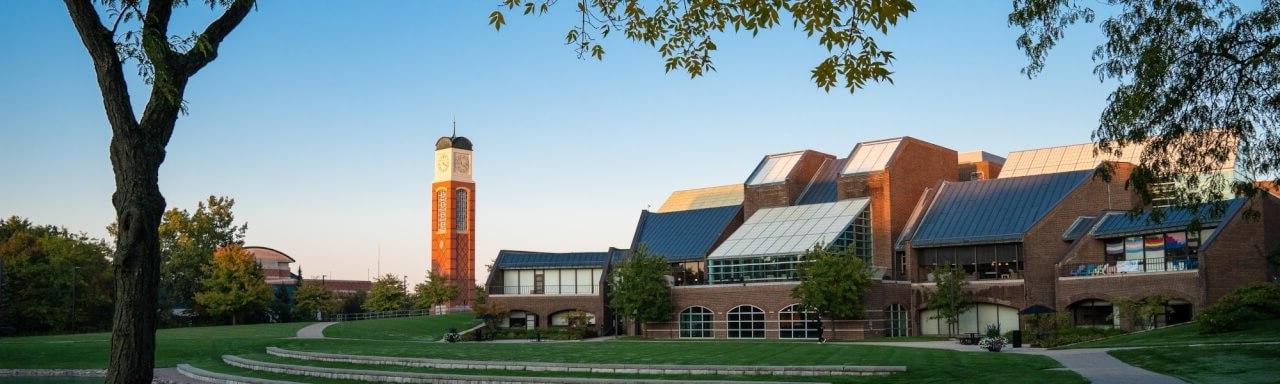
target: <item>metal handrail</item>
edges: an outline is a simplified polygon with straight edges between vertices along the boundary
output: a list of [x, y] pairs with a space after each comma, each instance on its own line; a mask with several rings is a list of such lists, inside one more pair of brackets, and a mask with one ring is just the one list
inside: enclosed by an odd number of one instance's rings
[[332, 321], [348, 321], [372, 319], [405, 317], [420, 316], [425, 316], [430, 315], [430, 309], [421, 309], [419, 310], [399, 310], [375, 312], [352, 313], [346, 314], [337, 314], [328, 320]]

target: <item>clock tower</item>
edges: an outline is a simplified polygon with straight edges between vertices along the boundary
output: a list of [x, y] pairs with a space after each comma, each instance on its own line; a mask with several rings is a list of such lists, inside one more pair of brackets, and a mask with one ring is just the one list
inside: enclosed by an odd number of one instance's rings
[[474, 272], [475, 260], [475, 184], [472, 178], [472, 144], [470, 140], [456, 135], [455, 127], [455, 135], [440, 138], [436, 143], [434, 176], [431, 191], [431, 229], [432, 237], [431, 271], [446, 278], [459, 288], [459, 297], [448, 306], [466, 306], [472, 304], [475, 282]]

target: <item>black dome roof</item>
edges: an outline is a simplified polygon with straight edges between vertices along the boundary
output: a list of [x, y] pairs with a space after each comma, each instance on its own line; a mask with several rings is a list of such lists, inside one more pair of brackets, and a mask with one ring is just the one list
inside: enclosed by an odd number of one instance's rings
[[450, 148], [456, 148], [466, 150], [472, 150], [472, 144], [470, 140], [465, 137], [441, 137], [436, 144], [436, 149], [438, 150]]

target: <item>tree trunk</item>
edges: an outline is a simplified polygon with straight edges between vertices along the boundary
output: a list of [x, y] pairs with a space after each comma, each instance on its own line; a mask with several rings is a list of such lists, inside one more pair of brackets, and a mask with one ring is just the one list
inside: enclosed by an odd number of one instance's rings
[[[158, 186], [158, 169], [164, 158], [164, 146], [168, 139], [140, 133], [136, 131], [124, 134], [118, 129], [111, 142], [111, 158], [116, 176], [117, 189], [113, 196], [119, 230], [114, 258], [115, 278], [115, 309], [113, 319], [112, 348], [107, 383], [145, 383], [151, 381], [153, 369], [160, 261], [160, 248], [158, 230], [165, 203]], [[138, 131], [150, 131], [144, 127]]]

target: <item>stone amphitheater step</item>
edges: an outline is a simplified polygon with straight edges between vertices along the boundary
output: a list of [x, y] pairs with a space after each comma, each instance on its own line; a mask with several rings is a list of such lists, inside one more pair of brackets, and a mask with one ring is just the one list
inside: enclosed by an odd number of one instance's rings
[[294, 365], [257, 361], [224, 354], [223, 361], [230, 365], [251, 370], [320, 378], [380, 382], [451, 384], [537, 384], [553, 383], [574, 384], [600, 383], [615, 384], [667, 384], [695, 382], [701, 384], [813, 384], [812, 382], [800, 383], [769, 381], [681, 380], [586, 378], [504, 376], [445, 374], [351, 369]]
[[859, 366], [837, 365], [809, 366], [750, 366], [728, 365], [682, 365], [557, 363], [535, 362], [485, 361], [350, 355], [288, 350], [269, 346], [265, 351], [274, 356], [304, 360], [383, 365], [392, 365], [446, 369], [481, 369], [527, 371], [612, 373], [619, 374], [663, 374], [696, 375], [718, 374], [723, 375], [761, 375], [816, 376], [881, 375], [907, 371], [905, 366]]
[[302, 384], [297, 382], [273, 380], [239, 376], [208, 371], [186, 364], [178, 364], [177, 371], [182, 375], [199, 382], [234, 384]]

